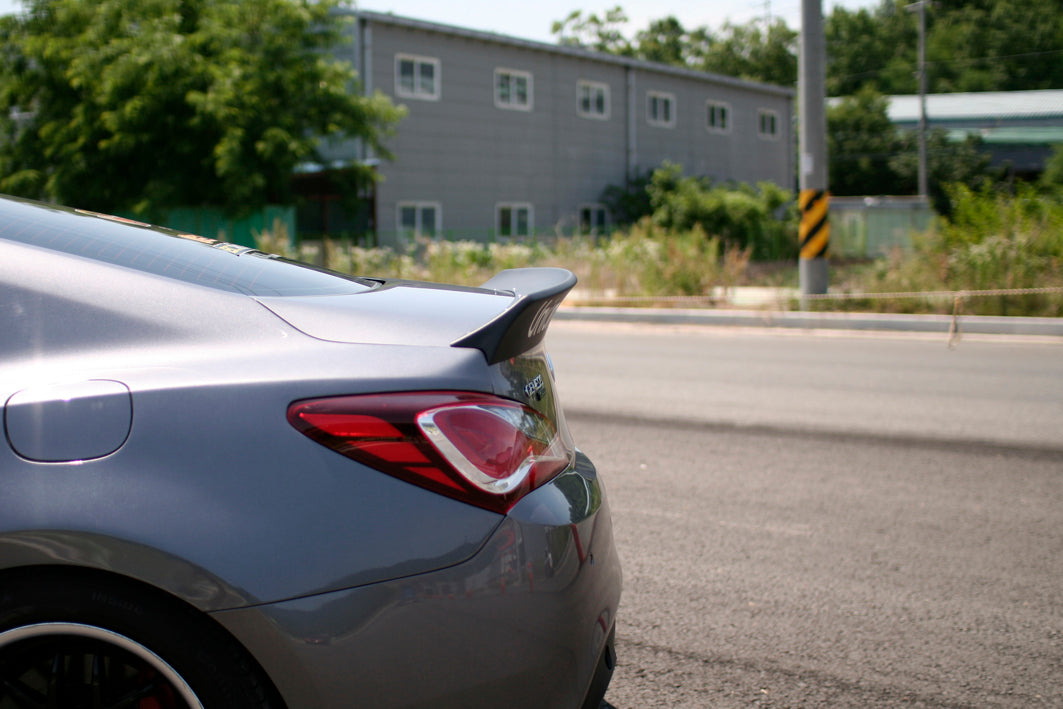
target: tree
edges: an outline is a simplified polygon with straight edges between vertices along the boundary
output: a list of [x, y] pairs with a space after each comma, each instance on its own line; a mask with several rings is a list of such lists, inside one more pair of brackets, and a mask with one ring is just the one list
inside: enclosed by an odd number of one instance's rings
[[673, 16], [652, 21], [647, 29], [637, 33], [635, 39], [636, 53], [638, 58], [650, 61], [681, 66], [687, 63], [689, 56], [690, 38], [678, 19]]
[[682, 175], [682, 166], [667, 163], [653, 172], [646, 188], [652, 208], [652, 223], [670, 234], [698, 229], [701, 233], [720, 240], [725, 246], [748, 250], [754, 258], [780, 258], [784, 251], [797, 247], [791, 231], [794, 213], [786, 214], [788, 204], [792, 206], [792, 196], [789, 191], [772, 183], [763, 182], [755, 185], [727, 183], [715, 184], [707, 178]]
[[586, 16], [579, 10], [574, 11], [561, 21], [553, 21], [551, 29], [552, 34], [558, 35], [558, 43], [562, 45], [585, 48], [601, 52], [625, 56], [630, 56], [632, 52], [631, 44], [623, 35], [621, 28], [627, 23], [628, 19], [621, 6], [615, 6], [600, 17], [593, 13]]
[[[917, 188], [918, 152], [916, 131], [899, 129], [890, 122], [887, 112], [888, 99], [869, 88], [863, 88], [855, 96], [844, 98], [828, 108], [828, 154], [831, 191], [837, 195], [895, 195], [914, 194]], [[990, 177], [988, 170], [989, 157], [981, 151], [980, 139], [971, 138], [959, 143], [950, 141], [946, 130], [936, 129], [928, 132], [928, 159], [930, 195], [936, 209], [943, 214], [950, 212], [946, 186], [959, 183], [972, 187], [981, 187]]]
[[[1007, 91], [1063, 88], [1063, 2], [1055, 0], [934, 0], [927, 14], [928, 91], [935, 93], [962, 91]], [[706, 27], [687, 30], [674, 15], [653, 21], [629, 42], [621, 31], [628, 19], [619, 5], [601, 17], [576, 11], [552, 27], [560, 43], [786, 86], [795, 84], [797, 67], [796, 44], [798, 33], [778, 18], [769, 24], [757, 19], [744, 24], [725, 23], [718, 32]], [[916, 74], [918, 33], [916, 14], [907, 9], [913, 0], [881, 0], [876, 6], [852, 11], [837, 4], [825, 20], [828, 96], [849, 96], [866, 86], [884, 94], [913, 94], [918, 90]]]
[[[1063, 89], [1063, 4], [1058, 0], [935, 0], [927, 10], [928, 89], [929, 93]], [[918, 36], [916, 15], [905, 10], [912, 0], [881, 0], [875, 8], [852, 11], [836, 6], [825, 21], [828, 62], [828, 94], [834, 96], [851, 95], [864, 85], [886, 94], [912, 94], [918, 90], [915, 74]]]
[[829, 170], [829, 182], [833, 195], [869, 195], [900, 194], [911, 191], [902, 185], [891, 166], [891, 161], [901, 149], [902, 139], [897, 128], [890, 120], [887, 112], [888, 98], [867, 87], [853, 96], [845, 98], [827, 108], [827, 130]]
[[860, 9], [853, 12], [837, 5], [825, 20], [824, 29], [827, 52], [827, 93], [831, 96], [851, 96], [865, 86], [883, 94], [914, 94], [918, 89], [915, 73], [917, 61], [917, 26], [912, 15], [890, 0], [884, 0], [875, 10]]
[[709, 34], [693, 62], [697, 68], [720, 74], [784, 86], [794, 86], [797, 80], [797, 43], [798, 33], [787, 26], [783, 20], [777, 19], [765, 27], [761, 21], [754, 21], [741, 25], [726, 23], [718, 35]]
[[600, 200], [607, 208], [616, 226], [626, 227], [652, 214], [653, 209], [648, 188], [654, 175], [653, 171], [639, 171], [623, 185], [610, 185], [605, 188], [600, 196]]
[[574, 11], [565, 20], [553, 22], [552, 31], [563, 46], [576, 46], [603, 52], [785, 86], [795, 85], [797, 76], [796, 42], [798, 34], [779, 19], [766, 26], [759, 19], [740, 25], [726, 23], [718, 35], [704, 26], [688, 31], [674, 15], [652, 21], [647, 28], [636, 33], [633, 42], [625, 38], [622, 29], [628, 20], [621, 7], [617, 6], [601, 17], [594, 14], [586, 16], [580, 11]]
[[999, 0], [947, 0], [935, 4], [929, 15], [928, 59], [932, 64], [930, 84], [932, 92], [1006, 91], [1063, 88], [1063, 4], [1058, 0], [1025, 0], [1018, 2]]
[[353, 71], [328, 53], [342, 37], [342, 17], [331, 12], [337, 0], [31, 0], [24, 15], [5, 18], [0, 30], [0, 191], [111, 212], [132, 210], [146, 215], [180, 205], [218, 205], [236, 213], [291, 198], [293, 170], [301, 163], [320, 160], [317, 146], [329, 136], [360, 137], [383, 153], [382, 138], [401, 114], [384, 95], [359, 96]]
[[[975, 190], [985, 189], [990, 183], [1003, 181], [1004, 170], [989, 170], [990, 157], [982, 150], [981, 137], [969, 136], [961, 142], [950, 141], [946, 130], [934, 129], [928, 132], [927, 139], [929, 197], [935, 209], [939, 214], [947, 216], [953, 212], [948, 188], [960, 184]], [[890, 167], [902, 186], [896, 194], [913, 193], [917, 184], [918, 164], [918, 135], [916, 131], [901, 131], [902, 142], [899, 152], [890, 163]]]
[[1063, 191], [1063, 144], [1058, 144], [1053, 147], [1052, 153], [1045, 166], [1045, 170], [1039, 181], [1039, 186], [1046, 190], [1058, 190]]

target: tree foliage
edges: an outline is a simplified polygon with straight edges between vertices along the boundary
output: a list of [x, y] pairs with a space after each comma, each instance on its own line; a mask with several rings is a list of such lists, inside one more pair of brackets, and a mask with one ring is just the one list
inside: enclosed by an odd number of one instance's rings
[[756, 21], [739, 25], [726, 23], [718, 34], [711, 35], [701, 50], [695, 66], [706, 71], [757, 81], [786, 86], [795, 86], [797, 79], [797, 32], [791, 29], [780, 19], [776, 19], [769, 25]]
[[[851, 11], [837, 3], [825, 20], [827, 95], [847, 97], [828, 109], [828, 146], [831, 190], [836, 194], [913, 194], [917, 179], [917, 133], [897, 130], [887, 116], [885, 95], [917, 93], [918, 16], [910, 10], [911, 0], [880, 0], [876, 6]], [[935, 0], [927, 10], [928, 89], [929, 93], [1063, 89], [1063, 0]], [[625, 38], [623, 9], [616, 6], [605, 19], [573, 13], [565, 27], [582, 28], [562, 35], [561, 42], [642, 59], [790, 87], [797, 82], [797, 33], [778, 18], [769, 23], [759, 19], [743, 24], [726, 23], [716, 32], [707, 27], [687, 28], [673, 15], [653, 21], [630, 40]], [[1000, 176], [988, 173], [988, 161], [977, 138], [951, 143], [946, 133], [939, 130], [928, 133], [928, 156], [931, 196], [938, 210], [949, 210], [949, 198], [943, 186], [953, 182], [973, 186]], [[1057, 175], [1059, 157], [1048, 168], [1048, 174]], [[563, 28], [555, 22], [555, 34]]]
[[1052, 154], [1045, 167], [1045, 171], [1041, 176], [1039, 183], [1041, 187], [1047, 190], [1056, 190], [1063, 196], [1063, 144], [1058, 144], [1054, 146]]
[[756, 21], [741, 25], [728, 23], [717, 33], [703, 26], [688, 30], [674, 15], [651, 21], [646, 29], [638, 31], [630, 41], [623, 33], [628, 18], [619, 5], [601, 16], [574, 11], [564, 20], [553, 23], [552, 30], [561, 45], [572, 46], [758, 81], [790, 86], [796, 82], [797, 68], [796, 45], [797, 33], [778, 19], [769, 25]]
[[[837, 195], [892, 194], [911, 194], [915, 192], [918, 172], [918, 135], [912, 131], [899, 129], [890, 122], [887, 113], [887, 98], [865, 86], [855, 96], [844, 98], [828, 108], [828, 154], [831, 191]], [[938, 213], [947, 214], [952, 210], [946, 186], [958, 184], [980, 189], [989, 180], [988, 157], [981, 149], [980, 138], [969, 138], [963, 142], [951, 142], [943, 129], [928, 131], [927, 146], [930, 196]]]
[[870, 88], [865, 88], [827, 108], [827, 131], [830, 184], [832, 193], [837, 195], [900, 194], [910, 192], [914, 182], [910, 185], [901, 184], [900, 176], [891, 168], [891, 162], [901, 147], [902, 141], [900, 133], [890, 120], [887, 113], [888, 99]]
[[[934, 0], [927, 12], [928, 89], [931, 93], [1063, 89], [1063, 2], [1056, 0]], [[685, 28], [674, 15], [655, 20], [628, 39], [625, 34], [627, 17], [619, 5], [601, 16], [573, 12], [567, 19], [552, 26], [559, 43], [787, 86], [796, 83], [798, 33], [778, 17], [769, 24], [759, 19], [743, 24], [725, 23], [717, 32], [707, 27]], [[837, 3], [823, 23], [827, 46], [827, 89], [830, 96], [849, 96], [866, 86], [882, 94], [913, 94], [918, 90], [916, 74], [919, 19], [907, 8], [912, 0], [881, 0], [875, 7], [849, 10]]]
[[772, 183], [762, 182], [754, 186], [743, 184], [715, 184], [709, 179], [683, 175], [680, 166], [667, 163], [652, 174], [647, 190], [653, 210], [651, 219], [655, 225], [667, 231], [680, 232], [697, 228], [709, 236], [720, 240], [725, 246], [749, 250], [755, 258], [778, 258], [793, 255], [782, 251], [796, 248], [795, 235], [789, 231], [792, 220], [784, 219], [787, 206], [793, 207], [790, 192]]
[[648, 188], [653, 177], [653, 171], [639, 171], [627, 181], [625, 185], [609, 185], [603, 191], [600, 198], [601, 202], [606, 206], [615, 224], [622, 226], [628, 226], [652, 214], [653, 209]]
[[690, 63], [700, 38], [688, 33], [679, 20], [673, 16], [667, 17], [652, 21], [646, 29], [636, 33], [635, 44], [637, 54], [640, 59], [662, 63], [682, 66]]
[[301, 163], [319, 160], [318, 145], [330, 136], [359, 136], [381, 151], [380, 139], [401, 114], [383, 95], [362, 98], [355, 89], [353, 70], [328, 54], [342, 37], [341, 17], [331, 13], [335, 0], [31, 0], [23, 14], [3, 19], [0, 32], [0, 191], [112, 212], [129, 210], [145, 213], [181, 205], [219, 205], [236, 212], [291, 198], [292, 172]]
[[671, 234], [697, 234], [715, 240], [729, 251], [739, 251], [758, 260], [796, 257], [796, 209], [789, 191], [772, 183], [760, 183], [755, 186], [732, 183], [716, 183], [706, 178], [684, 175], [681, 165], [666, 163], [653, 171], [641, 173], [624, 186], [608, 186], [601, 196], [619, 227]]
[[[927, 11], [927, 33], [928, 91], [932, 93], [1063, 89], [1063, 4], [1058, 0], [935, 0]], [[912, 94], [918, 90], [914, 69], [917, 64], [917, 16], [905, 9], [910, 0], [882, 0], [873, 9], [849, 10], [837, 5], [825, 21], [828, 63], [828, 92], [832, 95], [849, 95], [868, 85], [885, 94]]]
[[831, 96], [851, 96], [865, 87], [884, 94], [911, 94], [919, 90], [915, 74], [918, 36], [916, 18], [899, 3], [883, 2], [877, 8], [853, 10], [838, 6], [825, 18], [824, 29], [827, 51], [827, 93]]
[[564, 20], [553, 22], [551, 31], [558, 36], [558, 43], [564, 46], [582, 47], [602, 52], [626, 56], [631, 56], [631, 44], [623, 35], [622, 28], [629, 21], [621, 6], [616, 6], [600, 16], [594, 13], [585, 15], [579, 10], [572, 11]]

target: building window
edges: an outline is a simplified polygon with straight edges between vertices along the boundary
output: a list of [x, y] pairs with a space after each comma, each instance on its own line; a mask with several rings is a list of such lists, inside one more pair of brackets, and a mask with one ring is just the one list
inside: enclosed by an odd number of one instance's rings
[[647, 121], [650, 125], [670, 128], [675, 126], [675, 96], [669, 93], [653, 92], [648, 92], [647, 97]]
[[525, 203], [508, 203], [496, 205], [496, 232], [499, 237], [522, 237], [531, 236], [533, 229], [533, 214], [532, 205]]
[[715, 133], [730, 133], [730, 127], [731, 109], [729, 104], [721, 102], [711, 101], [706, 102], [706, 126], [709, 131]]
[[604, 120], [609, 118], [610, 112], [609, 89], [608, 84], [597, 82], [581, 80], [578, 84], [578, 113], [581, 117], [600, 119]]
[[609, 225], [609, 216], [607, 208], [603, 205], [599, 204], [588, 204], [579, 206], [579, 230], [581, 234], [603, 234], [607, 233]]
[[440, 100], [440, 61], [436, 58], [399, 54], [396, 58], [396, 74], [395, 78], [396, 94], [401, 97], [425, 100]]
[[769, 110], [760, 110], [758, 113], [759, 124], [758, 125], [758, 132], [760, 137], [773, 140], [778, 138], [779, 121], [777, 112]]
[[441, 205], [437, 202], [411, 202], [400, 202], [397, 206], [397, 218], [400, 234], [405, 237], [425, 237], [432, 238], [439, 235], [441, 227]]
[[495, 107], [506, 109], [530, 111], [532, 107], [532, 90], [533, 86], [532, 75], [528, 72], [500, 68], [495, 70]]

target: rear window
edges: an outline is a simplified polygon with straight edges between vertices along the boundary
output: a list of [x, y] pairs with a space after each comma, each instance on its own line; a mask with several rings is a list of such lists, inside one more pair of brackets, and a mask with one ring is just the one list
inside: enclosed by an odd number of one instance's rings
[[363, 292], [372, 288], [375, 283], [302, 264], [247, 248], [202, 237], [159, 229], [120, 218], [8, 199], [0, 199], [0, 238], [6, 239], [203, 286], [255, 296], [337, 295]]

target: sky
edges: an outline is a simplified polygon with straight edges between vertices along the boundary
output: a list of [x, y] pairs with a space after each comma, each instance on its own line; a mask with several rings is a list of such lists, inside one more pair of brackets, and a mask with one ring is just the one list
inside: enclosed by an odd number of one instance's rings
[[[449, 2], [435, 0], [358, 0], [354, 4], [361, 9], [382, 12], [472, 29], [489, 31], [535, 41], [554, 42], [550, 29], [554, 20], [562, 20], [574, 10], [602, 15], [610, 8], [621, 5], [629, 19], [625, 32], [629, 37], [648, 26], [650, 21], [673, 15], [687, 28], [706, 26], [717, 29], [726, 21], [742, 24], [756, 18], [781, 17], [794, 29], [800, 28], [801, 0], [646, 0], [472, 0]], [[851, 9], [876, 6], [879, 0], [821, 0], [824, 17], [837, 5]], [[18, 10], [22, 4], [16, 0], [0, 0], [0, 14], [7, 14]]]
[[[650, 21], [673, 15], [687, 28], [706, 26], [717, 29], [727, 21], [737, 24], [768, 16], [781, 17], [794, 29], [800, 28], [801, 0], [648, 0], [537, 0], [518, 2], [494, 0], [465, 0], [454, 4], [435, 0], [360, 0], [357, 5], [361, 9], [386, 12], [473, 29], [485, 30], [532, 40], [555, 42], [556, 38], [550, 31], [552, 22], [565, 19], [573, 10], [604, 15], [608, 9], [620, 5], [629, 19], [624, 33], [629, 37], [648, 26]], [[824, 17], [836, 5], [852, 8], [877, 6], [879, 0], [821, 0]]]

